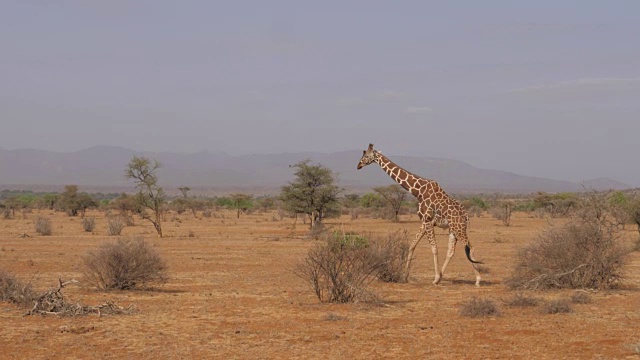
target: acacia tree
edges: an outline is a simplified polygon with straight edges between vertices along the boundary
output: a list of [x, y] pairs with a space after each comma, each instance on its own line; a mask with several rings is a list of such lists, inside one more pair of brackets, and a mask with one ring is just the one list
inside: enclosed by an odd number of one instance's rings
[[308, 216], [310, 220], [310, 228], [317, 226], [330, 213], [337, 210], [338, 204], [338, 196], [341, 190], [336, 184], [336, 179], [332, 171], [328, 168], [322, 165], [309, 165], [310, 161], [307, 159], [296, 164], [291, 167], [296, 169], [295, 174], [295, 180], [282, 187], [280, 197], [286, 210], [296, 214], [304, 214]]
[[234, 193], [229, 196], [233, 208], [236, 209], [237, 214], [237, 218], [239, 219], [241, 211], [245, 211], [253, 206], [253, 198], [251, 195], [240, 193]]
[[162, 237], [161, 219], [162, 217], [162, 208], [166, 201], [166, 197], [162, 188], [158, 186], [158, 179], [156, 172], [162, 165], [156, 160], [152, 161], [145, 157], [138, 157], [134, 156], [130, 161], [125, 171], [125, 177], [129, 179], [133, 179], [138, 190], [136, 197], [136, 201], [140, 208], [140, 214], [142, 218], [150, 221], [154, 226], [159, 236]]
[[86, 210], [91, 207], [97, 207], [97, 203], [89, 194], [83, 193], [78, 193], [78, 185], [66, 185], [64, 192], [60, 196], [60, 204], [69, 216], [76, 216], [79, 214], [84, 217]]
[[386, 186], [373, 188], [373, 190], [383, 198], [388, 206], [392, 209], [394, 216], [393, 221], [398, 221], [399, 217], [399, 213], [408, 192], [398, 184]]
[[136, 213], [140, 213], [140, 205], [137, 201], [137, 197], [127, 195], [126, 193], [122, 193], [120, 196], [112, 201], [109, 207], [116, 210], [120, 215], [126, 222], [128, 227], [134, 225], [133, 215]]

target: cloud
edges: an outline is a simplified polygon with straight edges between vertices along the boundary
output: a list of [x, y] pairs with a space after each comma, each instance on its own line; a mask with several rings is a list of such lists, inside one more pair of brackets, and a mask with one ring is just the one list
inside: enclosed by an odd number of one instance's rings
[[640, 85], [640, 78], [586, 78], [582, 79], [578, 79], [569, 81], [565, 81], [548, 84], [537, 85], [512, 89], [506, 92], [511, 93], [530, 93], [535, 92], [575, 90], [604, 88], [617, 87], [623, 87], [636, 85]]
[[364, 98], [355, 96], [353, 97], [345, 97], [339, 98], [337, 102], [341, 105], [355, 105], [364, 104], [367, 102]]
[[362, 96], [342, 97], [337, 100], [338, 104], [343, 105], [358, 105], [371, 103], [390, 102], [394, 102], [409, 98], [410, 97], [408, 93], [390, 90], [385, 90], [377, 92], [368, 94]]
[[406, 98], [408, 97], [408, 94], [401, 92], [390, 90], [386, 90], [371, 95], [372, 98], [391, 100]]
[[434, 110], [430, 107], [424, 106], [420, 107], [412, 106], [407, 108], [406, 107], [406, 112], [412, 114], [421, 114], [432, 113], [433, 111]]

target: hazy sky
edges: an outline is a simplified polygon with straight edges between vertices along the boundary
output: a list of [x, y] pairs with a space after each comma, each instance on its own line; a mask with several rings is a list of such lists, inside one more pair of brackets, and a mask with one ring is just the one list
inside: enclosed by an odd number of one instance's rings
[[70, 152], [100, 144], [123, 146], [137, 150], [194, 152], [203, 150], [235, 154], [364, 149], [370, 141], [387, 154], [441, 157], [465, 161], [479, 167], [507, 170], [526, 175], [572, 180], [606, 176], [640, 186], [640, 1], [558, 1], [207, 1], [111, 0], [107, 1], [3, 0], [0, 15], [0, 147], [7, 149], [30, 148]]

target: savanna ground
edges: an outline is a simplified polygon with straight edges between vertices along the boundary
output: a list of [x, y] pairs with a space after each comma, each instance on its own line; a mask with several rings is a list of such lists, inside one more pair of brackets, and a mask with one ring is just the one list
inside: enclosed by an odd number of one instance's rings
[[[99, 291], [87, 286], [68, 285], [63, 291], [69, 298], [87, 305], [96, 305], [111, 300], [122, 306], [134, 305], [138, 310], [132, 315], [90, 315], [82, 317], [24, 316], [25, 310], [8, 303], [0, 303], [0, 359], [145, 358], [161, 359], [242, 358], [548, 358], [553, 359], [638, 358], [631, 346], [640, 344], [640, 252], [630, 253], [623, 289], [590, 293], [592, 303], [573, 305], [574, 312], [567, 314], [541, 314], [539, 308], [508, 307], [503, 302], [515, 295], [503, 285], [519, 247], [530, 242], [550, 221], [516, 213], [509, 228], [487, 215], [471, 219], [470, 237], [476, 249], [476, 257], [484, 261], [489, 272], [484, 274], [481, 288], [474, 287], [474, 273], [460, 245], [440, 285], [433, 286], [433, 261], [428, 243], [424, 239], [417, 248], [409, 284], [372, 282], [371, 288], [382, 300], [382, 304], [320, 304], [309, 286], [293, 273], [294, 266], [316, 242], [306, 237], [307, 226], [288, 218], [275, 222], [275, 213], [254, 213], [235, 218], [235, 213], [223, 211], [213, 218], [194, 217], [190, 214], [168, 215], [164, 226], [165, 238], [158, 239], [151, 224], [140, 220], [123, 231], [123, 237], [143, 236], [154, 244], [168, 262], [170, 279], [165, 285], [142, 291]], [[42, 291], [56, 286], [59, 278], [81, 280], [82, 255], [105, 241], [113, 241], [116, 237], [106, 235], [107, 221], [102, 212], [88, 212], [97, 221], [94, 233], [85, 233], [80, 218], [72, 218], [60, 213], [40, 211], [52, 219], [53, 233], [50, 237], [35, 234], [33, 222], [36, 212], [10, 220], [0, 220], [0, 267]], [[383, 234], [400, 229], [408, 229], [410, 238], [419, 228], [417, 216], [403, 216], [399, 223], [380, 220], [341, 218], [325, 220], [329, 227], [346, 231]], [[459, 307], [474, 296], [493, 300], [500, 308], [501, 316], [479, 318], [462, 317]], [[547, 300], [570, 297], [575, 291], [527, 292]], [[436, 229], [442, 264], [446, 251], [447, 236], [444, 230]], [[631, 228], [623, 232], [628, 241], [637, 238], [637, 232]]]

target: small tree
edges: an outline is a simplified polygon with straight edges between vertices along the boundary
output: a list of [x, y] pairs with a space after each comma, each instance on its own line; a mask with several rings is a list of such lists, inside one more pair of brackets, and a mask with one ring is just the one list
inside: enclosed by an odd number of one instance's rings
[[281, 188], [281, 193], [280, 197], [286, 210], [296, 214], [304, 214], [308, 216], [310, 220], [310, 229], [321, 223], [323, 219], [332, 212], [337, 210], [338, 202], [338, 196], [341, 190], [337, 185], [333, 172], [328, 168], [319, 164], [317, 165], [309, 165], [310, 160], [304, 160], [292, 166], [293, 168], [297, 169], [295, 173], [296, 179]]
[[390, 186], [376, 187], [373, 190], [377, 193], [384, 199], [386, 204], [390, 207], [394, 214], [393, 221], [399, 221], [399, 213], [407, 194], [407, 191], [399, 185], [388, 185]]
[[152, 161], [147, 158], [134, 156], [130, 161], [125, 171], [126, 178], [133, 179], [138, 190], [136, 197], [136, 201], [140, 208], [140, 213], [143, 219], [149, 220], [154, 226], [159, 236], [162, 237], [162, 229], [161, 225], [163, 204], [164, 206], [166, 199], [163, 189], [158, 186], [158, 179], [156, 172], [162, 165], [156, 160]]
[[237, 218], [239, 219], [241, 211], [245, 211], [253, 207], [253, 198], [251, 195], [240, 193], [230, 194], [230, 198], [232, 202], [232, 206], [236, 211]]
[[78, 185], [66, 185], [64, 192], [60, 196], [59, 206], [70, 216], [77, 216], [80, 214], [83, 218], [87, 209], [98, 206], [97, 202], [87, 193], [78, 193]]
[[257, 198], [256, 201], [256, 205], [261, 211], [266, 212], [275, 208], [276, 204], [276, 200], [274, 197], [270, 196], [262, 196], [264, 197]]
[[125, 219], [127, 226], [134, 226], [133, 218], [133, 214], [141, 212], [140, 208], [140, 204], [137, 204], [136, 197], [132, 196], [122, 193], [119, 197], [113, 200], [109, 207], [117, 211], [123, 219]]
[[494, 218], [502, 221], [505, 226], [509, 226], [510, 224], [513, 207], [512, 203], [507, 201], [503, 201], [496, 204], [490, 208], [490, 212]]

